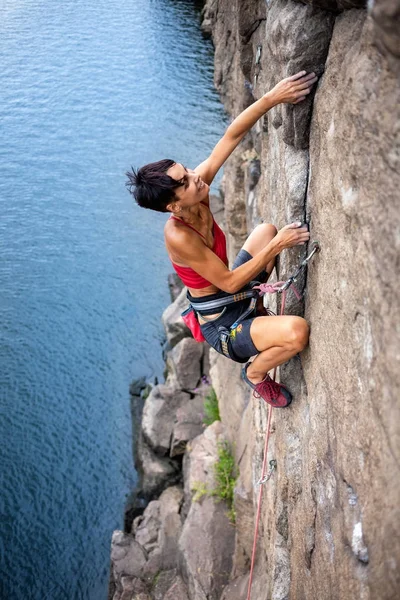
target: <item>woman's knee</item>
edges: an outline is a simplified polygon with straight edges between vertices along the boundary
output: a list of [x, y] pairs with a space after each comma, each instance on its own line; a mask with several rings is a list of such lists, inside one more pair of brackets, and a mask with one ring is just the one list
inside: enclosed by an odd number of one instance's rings
[[263, 223], [256, 226], [247, 239], [243, 247], [247, 251], [253, 256], [263, 249], [273, 238], [277, 234], [277, 230], [275, 226], [271, 224]]
[[287, 336], [287, 342], [296, 352], [296, 353], [301, 351], [305, 348], [308, 343], [309, 337], [309, 327], [305, 319], [301, 317], [292, 317], [288, 326], [286, 334]]
[[266, 238], [268, 238], [267, 237], [272, 239], [277, 233], [277, 229], [273, 224], [265, 223], [261, 223], [255, 227], [254, 231], [257, 231], [258, 234]]

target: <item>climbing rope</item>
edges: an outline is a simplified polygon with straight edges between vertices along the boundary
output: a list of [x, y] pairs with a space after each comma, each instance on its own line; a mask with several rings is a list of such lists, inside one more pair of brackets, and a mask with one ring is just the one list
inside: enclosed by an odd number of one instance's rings
[[[259, 481], [258, 480], [259, 489], [255, 527], [252, 551], [251, 564], [247, 596], [246, 600], [250, 600], [258, 536], [259, 525], [261, 510], [261, 504], [263, 493], [263, 484], [267, 482], [271, 477], [277, 465], [275, 460], [270, 460], [270, 470], [266, 475], [268, 447], [271, 430], [271, 423], [273, 406], [269, 406], [265, 441], [261, 474]], [[273, 284], [261, 284], [252, 289], [259, 289], [260, 295], [271, 293], [282, 293], [282, 298], [280, 315], [284, 314], [287, 290], [291, 289], [299, 301], [301, 296], [294, 284], [301, 271], [305, 268], [315, 253], [319, 251], [320, 247], [318, 242], [313, 242], [313, 248], [309, 255], [301, 262], [296, 272], [285, 281], [280, 281]], [[273, 372], [273, 379], [275, 382], [276, 376], [276, 367]]]

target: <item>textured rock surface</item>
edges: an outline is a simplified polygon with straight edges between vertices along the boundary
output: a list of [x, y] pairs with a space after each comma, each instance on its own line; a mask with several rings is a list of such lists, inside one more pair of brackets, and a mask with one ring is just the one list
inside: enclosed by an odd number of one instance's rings
[[171, 441], [170, 456], [173, 457], [183, 454], [189, 441], [201, 434], [203, 430], [204, 406], [204, 395], [201, 393], [195, 395], [193, 398], [177, 409], [175, 416], [175, 421], [173, 429]]
[[157, 579], [156, 585], [154, 586], [153, 595], [154, 600], [188, 600], [186, 587], [183, 582], [176, 569], [171, 569], [171, 570], [162, 572]]
[[199, 383], [201, 376], [201, 362], [204, 344], [196, 342], [193, 338], [185, 338], [178, 343], [168, 355], [167, 360], [167, 364], [168, 370], [172, 372], [175, 380], [180, 389], [194, 390]]
[[218, 444], [224, 440], [226, 436], [222, 425], [220, 421], [216, 421], [211, 426], [207, 427], [203, 434], [194, 439], [189, 446], [183, 460], [183, 468], [185, 503], [184, 513], [187, 514], [191, 501], [193, 493], [199, 483], [203, 483], [209, 490], [213, 489], [215, 483], [213, 467], [217, 458], [218, 452]]
[[158, 455], [162, 456], [169, 453], [171, 438], [175, 421], [175, 414], [178, 408], [186, 404], [190, 398], [189, 394], [165, 385], [160, 384], [154, 387], [145, 402], [142, 419], [142, 430], [146, 442]]
[[160, 525], [160, 502], [156, 500], [150, 502], [146, 508], [143, 514], [139, 516], [134, 520], [132, 528], [132, 533], [135, 537], [135, 540], [149, 553], [157, 546], [158, 536]]
[[159, 543], [159, 547], [161, 554], [161, 568], [165, 570], [171, 569], [177, 566], [178, 562], [178, 542], [182, 528], [182, 523], [180, 513], [183, 501], [183, 492], [182, 488], [176, 486], [166, 489], [160, 497], [160, 520]]
[[296, 0], [296, 1], [316, 7], [324, 9], [328, 11], [333, 11], [337, 13], [346, 9], [357, 8], [365, 8], [367, 4], [367, 0]]
[[210, 359], [211, 365], [210, 374], [215, 392], [219, 402], [219, 408], [221, 419], [224, 424], [224, 431], [229, 441], [235, 452], [237, 452], [238, 431], [239, 425], [243, 412], [248, 401], [248, 388], [241, 379], [240, 376], [242, 365], [229, 360], [225, 357], [214, 350], [210, 351]]
[[[232, 566], [232, 555], [234, 543], [234, 528], [229, 522], [227, 515], [227, 508], [224, 502], [217, 502], [214, 497], [203, 497], [200, 501], [192, 502], [182, 530], [182, 534], [179, 541], [180, 555], [180, 567], [188, 584], [189, 596], [191, 600], [219, 600], [223, 588], [227, 583]], [[184, 476], [186, 498], [191, 496], [193, 491], [199, 484], [204, 485], [211, 491], [215, 486], [213, 467], [218, 458], [218, 443], [224, 439], [223, 429], [220, 422], [216, 421], [206, 429], [204, 433], [193, 440], [189, 451], [185, 456]]]
[[120, 531], [114, 531], [111, 544], [111, 566], [113, 581], [115, 587], [114, 600], [126, 600], [131, 597], [135, 592], [140, 593], [145, 591], [143, 584], [140, 579], [142, 575], [142, 571], [147, 559], [147, 554], [140, 544], [132, 536]]
[[169, 274], [167, 280], [171, 298], [171, 302], [174, 302], [178, 297], [182, 291], [184, 287], [182, 282], [181, 280], [175, 272]]
[[167, 307], [162, 316], [162, 320], [166, 334], [168, 343], [171, 348], [175, 346], [181, 340], [186, 337], [190, 337], [191, 333], [183, 321], [181, 314], [188, 306], [188, 302], [186, 296], [187, 291], [184, 287], [173, 303]]
[[140, 479], [140, 485], [141, 495], [146, 498], [150, 499], [161, 493], [168, 486], [178, 482], [181, 476], [179, 466], [177, 463], [165, 457], [158, 456], [147, 444], [143, 438], [143, 434], [140, 432], [137, 448], [137, 458], [136, 467], [139, 473]]
[[[398, 467], [400, 454], [399, 407], [400, 374], [398, 348], [399, 293], [394, 282], [399, 269], [400, 185], [399, 1], [379, 0], [369, 3], [369, 17], [361, 2], [323, 1], [298, 2], [281, 0], [232, 2], [212, 0], [205, 12], [216, 48], [216, 83], [232, 116], [283, 76], [301, 69], [315, 69], [321, 76], [316, 94], [300, 107], [276, 107], [259, 123], [230, 160], [224, 175], [225, 214], [231, 258], [248, 232], [261, 218], [280, 226], [299, 218], [310, 223], [312, 234], [323, 248], [299, 283], [301, 289], [307, 284], [304, 304], [289, 299], [288, 312], [305, 315], [311, 325], [310, 347], [281, 370], [281, 377], [296, 394], [291, 408], [274, 414], [268, 460], [275, 458], [278, 465], [264, 492], [259, 543], [252, 597], [262, 600], [349, 600], [368, 599], [393, 600], [400, 590], [399, 474]], [[238, 586], [244, 586], [249, 562], [256, 491], [254, 484], [260, 473], [267, 414], [265, 408], [241, 389], [235, 367], [218, 358], [210, 370], [217, 386], [221, 413], [230, 439], [236, 434], [240, 476], [236, 488], [235, 505], [238, 512], [233, 575]], [[279, 279], [290, 273], [305, 251], [292, 250], [280, 256]], [[253, 160], [259, 160], [261, 174], [255, 186], [250, 170]], [[242, 34], [251, 19], [255, 27], [249, 38]], [[256, 66], [257, 46], [262, 46], [260, 61]], [[226, 590], [233, 599], [238, 587]]]
[[[389, 53], [398, 58], [400, 57], [400, 0], [376, 0], [369, 3], [370, 13], [374, 22], [376, 40], [380, 49]], [[395, 67], [396, 61], [389, 63]], [[397, 63], [397, 73], [398, 71], [398, 61]]]
[[242, 600], [246, 598], [248, 587], [248, 576], [243, 576], [234, 579], [229, 585], [225, 587], [222, 595], [220, 600]]
[[174, 580], [172, 584], [167, 591], [163, 597], [163, 600], [189, 600], [187, 589], [181, 577], [178, 575]]

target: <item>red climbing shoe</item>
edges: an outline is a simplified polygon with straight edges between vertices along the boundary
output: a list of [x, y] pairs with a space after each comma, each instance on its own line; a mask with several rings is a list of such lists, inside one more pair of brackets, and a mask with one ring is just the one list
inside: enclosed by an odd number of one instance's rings
[[263, 380], [257, 384], [252, 383], [247, 376], [247, 369], [250, 363], [249, 361], [242, 369], [242, 378], [253, 390], [253, 394], [255, 398], [262, 398], [267, 403], [276, 408], [283, 408], [289, 406], [292, 400], [292, 395], [286, 387], [276, 382], [267, 374]]

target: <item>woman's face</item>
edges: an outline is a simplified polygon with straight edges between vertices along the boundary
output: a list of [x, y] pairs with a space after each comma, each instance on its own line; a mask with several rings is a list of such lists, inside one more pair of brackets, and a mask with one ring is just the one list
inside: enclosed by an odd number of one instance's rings
[[209, 191], [209, 186], [204, 182], [202, 180], [199, 175], [192, 170], [185, 167], [181, 163], [177, 163], [168, 169], [166, 173], [175, 180], [184, 182], [184, 186], [178, 187], [175, 191], [176, 201], [181, 208], [188, 208], [196, 205], [203, 201], [207, 198]]

